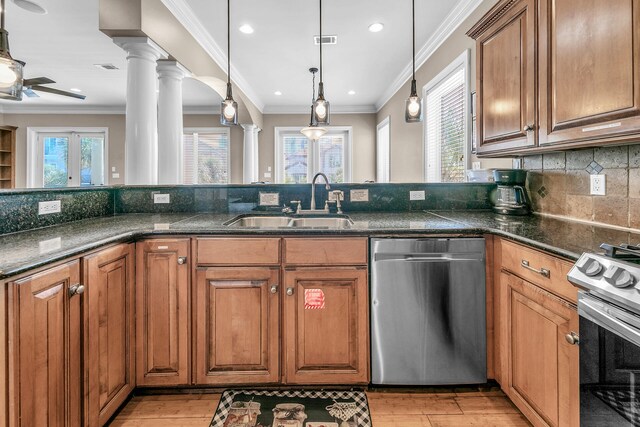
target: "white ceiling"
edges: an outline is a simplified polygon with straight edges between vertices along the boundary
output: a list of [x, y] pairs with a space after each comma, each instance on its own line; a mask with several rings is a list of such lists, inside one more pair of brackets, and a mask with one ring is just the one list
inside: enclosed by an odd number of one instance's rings
[[[79, 87], [88, 98], [84, 101], [41, 93], [41, 98], [24, 98], [23, 102], [0, 101], [5, 110], [61, 108], [81, 110], [122, 110], [125, 104], [126, 62], [124, 51], [98, 30], [98, 0], [36, 0], [49, 11], [45, 16], [24, 11], [7, 0], [7, 28], [9, 32], [12, 57], [26, 62], [25, 78], [48, 76], [57, 82], [53, 87], [65, 90]], [[374, 111], [392, 94], [390, 90], [406, 81], [411, 59], [411, 2], [383, 0], [323, 0], [323, 34], [338, 35], [338, 44], [324, 48], [324, 71], [325, 95], [336, 111]], [[318, 0], [233, 0], [232, 5], [232, 77], [264, 112], [306, 112], [311, 98], [311, 76], [307, 68], [318, 65], [318, 47], [313, 44], [313, 36], [318, 33]], [[225, 67], [226, 39], [226, 0], [161, 0], [174, 12], [177, 7], [182, 11], [177, 16], [205, 46], [209, 44], [215, 47], [212, 57]], [[416, 36], [419, 64], [436, 47], [442, 34], [452, 29], [478, 5], [482, 0], [416, 0], [417, 25]], [[205, 85], [193, 79], [186, 79], [184, 86], [184, 104], [187, 109], [206, 109], [219, 104], [220, 97]], [[107, 71], [96, 68], [95, 63], [112, 63], [121, 69], [116, 71]], [[382, 22], [386, 27], [379, 33], [368, 32], [368, 26], [374, 22]], [[243, 34], [237, 29], [243, 24], [250, 24], [256, 31], [252, 34]], [[347, 95], [350, 90], [356, 91], [356, 95]], [[282, 92], [281, 97], [274, 94], [277, 90]]]

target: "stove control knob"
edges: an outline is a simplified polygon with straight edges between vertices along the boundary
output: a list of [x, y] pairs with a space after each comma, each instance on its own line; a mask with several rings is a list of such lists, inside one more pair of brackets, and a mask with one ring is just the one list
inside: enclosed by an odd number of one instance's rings
[[610, 284], [616, 287], [620, 288], [624, 288], [633, 285], [635, 282], [635, 277], [625, 270], [619, 267], [615, 266], [611, 266], [604, 274], [604, 279]]
[[590, 277], [594, 277], [601, 273], [603, 266], [596, 260], [588, 257], [584, 257], [579, 260], [577, 264], [577, 268], [586, 275]]

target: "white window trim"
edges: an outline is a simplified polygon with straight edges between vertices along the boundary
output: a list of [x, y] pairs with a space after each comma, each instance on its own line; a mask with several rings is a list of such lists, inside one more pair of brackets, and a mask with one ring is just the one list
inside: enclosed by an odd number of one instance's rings
[[[464, 145], [465, 169], [469, 169], [471, 162], [471, 122], [470, 117], [471, 113], [470, 106], [470, 49], [466, 49], [434, 78], [426, 85], [422, 88], [422, 97], [423, 103], [426, 109], [426, 104], [427, 92], [440, 83], [459, 67], [463, 65], [465, 70], [464, 85]], [[427, 172], [427, 151], [426, 147], [427, 143], [427, 117], [428, 111], [425, 111], [425, 119], [423, 123], [422, 152], [423, 165], [422, 170], [423, 176], [421, 181], [426, 182]]]
[[[385, 183], [391, 182], [391, 135], [390, 116], [388, 116], [380, 122], [377, 126], [376, 131], [376, 182]], [[378, 137], [381, 128], [386, 127], [384, 126], [388, 126], [388, 131], [389, 135], [388, 142], [389, 146], [388, 148], [389, 164], [388, 179], [385, 181], [380, 181], [380, 177], [378, 176], [379, 164], [379, 160], [378, 153], [380, 153], [380, 142]]]
[[[274, 165], [275, 169], [274, 174], [275, 184], [283, 184], [283, 176], [281, 152], [283, 151], [281, 134], [294, 133], [299, 133], [304, 127], [275, 127], [274, 132], [275, 149], [274, 154], [275, 160]], [[352, 164], [353, 128], [350, 126], [330, 126], [325, 128], [330, 132], [343, 132], [347, 133], [347, 138], [344, 157], [345, 164], [344, 179], [344, 183], [348, 183], [352, 182]], [[318, 157], [317, 148], [317, 144], [314, 144], [311, 155], [311, 161], [309, 161], [307, 174], [308, 178], [308, 182], [312, 182], [313, 172]]]
[[[226, 184], [231, 184], [231, 142], [230, 127], [190, 127], [188, 128], [183, 128], [183, 138], [185, 133], [225, 133], [227, 137], [228, 141], [227, 169], [228, 175]], [[197, 174], [197, 166], [194, 170], [194, 173]], [[181, 175], [181, 179], [183, 179], [183, 172]], [[181, 168], [185, 167], [182, 163]], [[224, 185], [222, 184], [213, 184], [216, 185]], [[197, 153], [196, 149], [193, 153]], [[200, 185], [199, 183], [193, 185]], [[194, 181], [198, 181], [195, 178]], [[183, 149], [184, 152], [184, 146]]]
[[44, 148], [38, 144], [38, 135], [42, 133], [73, 133], [77, 134], [92, 133], [103, 133], [105, 138], [104, 145], [104, 186], [109, 185], [110, 170], [109, 163], [109, 128], [105, 127], [28, 127], [27, 128], [26, 183], [27, 188], [43, 188], [42, 182], [38, 182], [38, 170], [43, 170], [44, 152]]

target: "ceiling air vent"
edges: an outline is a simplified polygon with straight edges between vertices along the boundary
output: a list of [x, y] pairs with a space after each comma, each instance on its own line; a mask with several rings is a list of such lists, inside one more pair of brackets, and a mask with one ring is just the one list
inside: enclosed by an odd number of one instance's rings
[[117, 70], [120, 69], [116, 66], [112, 64], [94, 64], [96, 67], [105, 70]]
[[[322, 37], [322, 43], [326, 45], [333, 45], [337, 44], [337, 35], [326, 35]], [[315, 37], [314, 35], [314, 44], [319, 46], [320, 42], [320, 37], [316, 35]]]

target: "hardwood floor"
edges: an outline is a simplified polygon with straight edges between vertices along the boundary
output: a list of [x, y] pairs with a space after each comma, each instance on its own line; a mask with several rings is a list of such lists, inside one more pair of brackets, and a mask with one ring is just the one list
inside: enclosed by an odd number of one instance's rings
[[[485, 426], [505, 427], [510, 426], [531, 426], [528, 422], [503, 393], [499, 391], [486, 392], [436, 393], [397, 393], [367, 392], [374, 427], [446, 427]], [[112, 427], [162, 427], [166, 426], [187, 427], [208, 427], [217, 405], [220, 394], [182, 394], [178, 395], [135, 396], [120, 412], [110, 425]]]

